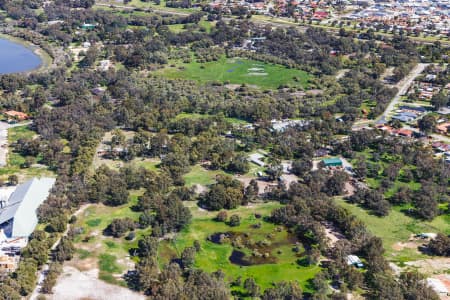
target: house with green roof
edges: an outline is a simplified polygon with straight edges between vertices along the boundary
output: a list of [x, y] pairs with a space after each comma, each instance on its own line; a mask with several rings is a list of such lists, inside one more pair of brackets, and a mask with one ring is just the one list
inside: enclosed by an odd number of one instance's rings
[[337, 157], [333, 157], [335, 158], [326, 158], [322, 160], [322, 164], [323, 163], [325, 167], [342, 167], [343, 165], [343, 163], [341, 159]]

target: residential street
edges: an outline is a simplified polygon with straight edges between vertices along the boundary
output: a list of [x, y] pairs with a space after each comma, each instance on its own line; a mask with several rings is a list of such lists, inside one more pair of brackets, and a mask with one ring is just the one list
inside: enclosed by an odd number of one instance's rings
[[394, 111], [401, 98], [408, 90], [414, 80], [417, 76], [423, 72], [423, 70], [430, 64], [424, 63], [419, 63], [407, 76], [394, 86], [398, 89], [397, 93], [394, 97], [382, 115], [378, 119], [376, 123], [381, 124], [388, 122], [388, 117], [392, 111]]

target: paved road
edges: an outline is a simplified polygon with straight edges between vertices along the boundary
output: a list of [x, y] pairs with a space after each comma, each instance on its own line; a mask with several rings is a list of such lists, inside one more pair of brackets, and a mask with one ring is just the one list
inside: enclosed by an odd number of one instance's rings
[[401, 98], [408, 90], [414, 80], [417, 76], [423, 72], [423, 70], [430, 64], [423, 63], [419, 63], [407, 76], [394, 86], [398, 89], [397, 93], [394, 97], [382, 115], [378, 119], [376, 123], [380, 124], [388, 121], [387, 119], [390, 113], [395, 109]]
[[[41, 270], [38, 271], [37, 278], [37, 284], [34, 290], [29, 299], [30, 300], [36, 300], [39, 295], [40, 295], [40, 291], [42, 287], [42, 284], [46, 277], [48, 269], [49, 269], [49, 265], [51, 262], [50, 258], [46, 264], [42, 266]], [[59, 244], [62, 238], [62, 237], [67, 236], [68, 233], [71, 227], [71, 224], [67, 224], [67, 228], [63, 234], [58, 238], [52, 246], [51, 249], [52, 251], [56, 249], [56, 248]], [[83, 204], [73, 215], [77, 216], [80, 214], [92, 204]]]

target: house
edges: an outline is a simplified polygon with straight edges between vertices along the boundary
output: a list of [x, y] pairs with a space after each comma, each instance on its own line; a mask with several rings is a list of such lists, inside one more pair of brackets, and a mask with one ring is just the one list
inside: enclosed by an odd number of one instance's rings
[[84, 30], [91, 30], [95, 28], [96, 26], [97, 25], [85, 23], [80, 27]]
[[439, 124], [436, 126], [436, 130], [441, 134], [448, 134], [450, 129], [450, 122], [446, 122]]
[[15, 270], [17, 266], [18, 260], [16, 257], [8, 255], [2, 251], [0, 249], [0, 273], [9, 273], [15, 271]]
[[261, 159], [265, 156], [263, 155], [258, 153], [254, 153], [254, 154], [249, 155], [249, 161], [259, 166], [264, 167], [265, 165], [265, 164]]
[[342, 167], [343, 165], [343, 163], [341, 159], [336, 157], [334, 158], [327, 158], [322, 160], [322, 164], [323, 163], [325, 167]]
[[355, 255], [348, 255], [347, 258], [347, 263], [348, 265], [352, 265], [358, 268], [362, 268], [364, 266], [359, 257]]
[[12, 119], [21, 121], [25, 120], [29, 118], [28, 114], [22, 112], [11, 110], [4, 112], [4, 115], [9, 118]]
[[1, 203], [0, 212], [0, 226], [4, 231], [6, 236], [15, 238], [24, 237], [28, 237], [34, 230], [38, 222], [36, 211], [41, 204], [46, 200], [56, 180], [53, 178], [34, 178], [18, 186], [7, 201]]
[[414, 133], [412, 130], [402, 128], [400, 129], [395, 130], [392, 132], [400, 136], [408, 137], [412, 137]]

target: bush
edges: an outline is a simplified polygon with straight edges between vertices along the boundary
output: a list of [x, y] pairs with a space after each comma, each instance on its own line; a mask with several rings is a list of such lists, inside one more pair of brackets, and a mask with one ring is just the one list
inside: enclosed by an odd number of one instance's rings
[[229, 226], [234, 227], [239, 226], [240, 224], [240, 217], [237, 215], [231, 215], [229, 222]]
[[131, 230], [134, 230], [136, 226], [135, 222], [132, 219], [128, 218], [125, 218], [121, 219], [114, 219], [108, 227], [104, 230], [104, 234], [112, 236], [118, 238], [118, 237], [122, 237], [125, 233]]
[[216, 221], [221, 222], [226, 222], [226, 221], [228, 217], [227, 212], [225, 211], [221, 211], [217, 214], [216, 219]]

